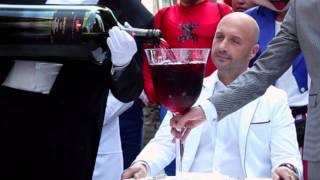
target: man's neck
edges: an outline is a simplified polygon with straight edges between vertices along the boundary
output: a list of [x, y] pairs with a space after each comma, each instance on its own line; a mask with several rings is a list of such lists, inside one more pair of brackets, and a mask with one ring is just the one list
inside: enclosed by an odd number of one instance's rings
[[232, 73], [228, 72], [218, 71], [218, 74], [217, 74], [220, 81], [226, 86], [233, 82], [241, 73], [237, 74]]
[[282, 22], [285, 16], [287, 11], [283, 11], [285, 12], [277, 12], [276, 19], [276, 21], [281, 22]]

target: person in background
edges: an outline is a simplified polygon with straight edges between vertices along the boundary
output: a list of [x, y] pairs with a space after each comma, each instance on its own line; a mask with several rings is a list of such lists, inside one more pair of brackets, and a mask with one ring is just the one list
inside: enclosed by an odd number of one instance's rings
[[256, 2], [255, 4], [254, 0], [232, 0], [231, 6], [234, 12], [242, 12], [246, 11], [246, 10], [256, 6]]
[[231, 7], [232, 7], [232, 0], [223, 0], [223, 2]]
[[[302, 165], [297, 140], [293, 138], [296, 134], [294, 123], [287, 101], [285, 92], [272, 86], [270, 86], [264, 95], [230, 115], [226, 117], [223, 121], [215, 122], [209, 120], [195, 128], [189, 135], [184, 143], [184, 153], [182, 161], [182, 169], [186, 172], [217, 172], [231, 177], [250, 178], [297, 179], [302, 176]], [[233, 13], [224, 17], [219, 23], [213, 43], [212, 48], [212, 58], [217, 69], [213, 74], [205, 79], [200, 97], [196, 104], [216, 93], [222, 90], [242, 73], [247, 71], [250, 60], [258, 52], [259, 46], [257, 43], [259, 35], [259, 28], [254, 19], [247, 15], [242, 13]], [[132, 166], [123, 172], [122, 179], [131, 178], [140, 178], [149, 175], [157, 175], [175, 156], [175, 146], [172, 142], [172, 136], [170, 132], [170, 120], [173, 115], [169, 111], [155, 136], [146, 146], [136, 159]], [[292, 171], [288, 166], [293, 166], [298, 167]]]
[[[71, 63], [65, 62], [58, 63], [46, 62], [46, 58], [41, 61], [34, 61], [26, 59], [17, 60], [7, 59], [1, 59], [0, 64], [0, 134], [2, 145], [0, 157], [1, 161], [1, 170], [0, 179], [19, 179], [22, 175], [24, 179], [43, 180], [69, 179], [86, 180], [91, 180], [106, 107], [106, 103], [109, 90], [121, 101], [128, 102], [139, 96], [143, 87], [142, 74], [140, 63], [133, 57], [137, 50], [135, 41], [129, 34], [115, 27], [109, 31], [108, 45], [111, 51], [111, 61], [106, 61], [103, 65], [99, 66], [87, 61], [75, 61]], [[4, 0], [0, 3], [21, 4], [89, 4], [109, 5], [112, 1], [82, 0], [65, 1], [61, 0], [35, 0], [31, 1], [11, 0]]]
[[[192, 128], [202, 123], [206, 118], [210, 119], [219, 120], [242, 107], [244, 105], [262, 95], [270, 84], [274, 83], [281, 75], [289, 69], [300, 52], [303, 52], [309, 75], [311, 80], [309, 92], [308, 113], [306, 124], [303, 152], [303, 160], [308, 160], [307, 165], [307, 173], [309, 179], [320, 179], [319, 168], [320, 170], [320, 135], [319, 131], [320, 127], [320, 108], [319, 103], [320, 83], [320, 79], [318, 71], [320, 67], [318, 56], [320, 53], [320, 41], [319, 37], [320, 31], [318, 24], [320, 1], [311, 1], [291, 0], [289, 9], [280, 27], [280, 31], [270, 42], [267, 48], [250, 69], [250, 70], [240, 76], [221, 93], [217, 94], [202, 102], [199, 107], [194, 107], [184, 115], [179, 117], [174, 117], [171, 122], [172, 128], [177, 128], [188, 127], [187, 132], [183, 135], [180, 133], [175, 134], [175, 137], [184, 139], [188, 134]], [[207, 109], [201, 108], [207, 105]]]

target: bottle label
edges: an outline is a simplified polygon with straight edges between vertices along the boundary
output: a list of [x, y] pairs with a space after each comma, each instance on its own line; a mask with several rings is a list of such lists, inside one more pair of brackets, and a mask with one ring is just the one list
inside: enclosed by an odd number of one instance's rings
[[54, 15], [52, 20], [51, 37], [51, 43], [64, 43], [68, 44], [73, 43], [80, 43], [82, 40], [82, 29], [84, 16], [86, 11], [82, 10], [59, 10], [54, 13]]

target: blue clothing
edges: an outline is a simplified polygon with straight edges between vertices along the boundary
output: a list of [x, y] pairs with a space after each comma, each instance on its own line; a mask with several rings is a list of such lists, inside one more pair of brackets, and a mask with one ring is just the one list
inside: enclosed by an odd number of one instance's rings
[[[256, 20], [259, 26], [260, 30], [260, 34], [259, 41], [260, 49], [255, 58], [252, 59], [249, 66], [252, 66], [253, 64], [256, 60], [267, 47], [268, 43], [275, 37], [275, 28], [276, 16], [276, 12], [262, 6], [258, 6], [248, 10], [245, 12]], [[297, 57], [292, 66], [292, 72], [295, 78], [299, 88], [300, 93], [303, 93], [308, 90], [308, 75], [307, 68], [305, 62], [304, 57], [302, 53], [300, 53]]]
[[120, 133], [122, 149], [123, 151], [124, 167], [125, 169], [129, 167], [141, 150], [143, 143], [143, 107], [142, 103], [138, 98], [134, 103], [132, 107], [119, 116]]

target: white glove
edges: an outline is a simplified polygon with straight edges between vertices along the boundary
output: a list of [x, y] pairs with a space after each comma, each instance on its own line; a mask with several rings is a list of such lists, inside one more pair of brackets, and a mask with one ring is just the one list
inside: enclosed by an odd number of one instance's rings
[[122, 30], [119, 29], [119, 27], [115, 26], [113, 28], [109, 30], [109, 36], [107, 39], [107, 45], [108, 45], [111, 52], [111, 60], [114, 66], [125, 66], [130, 63], [131, 60], [134, 55], [137, 51], [137, 46], [135, 41], [133, 37], [126, 32]]

